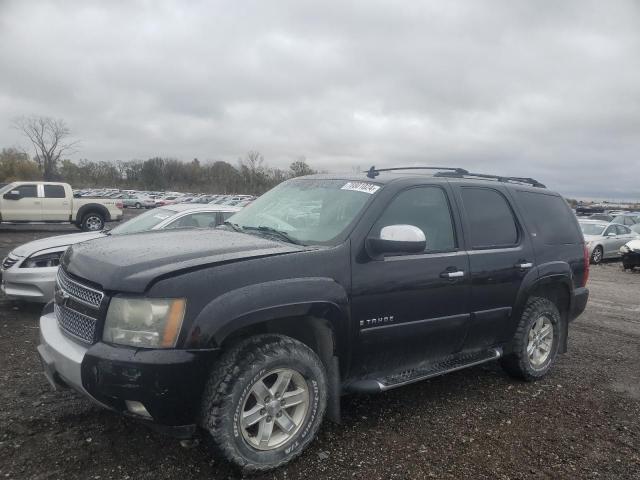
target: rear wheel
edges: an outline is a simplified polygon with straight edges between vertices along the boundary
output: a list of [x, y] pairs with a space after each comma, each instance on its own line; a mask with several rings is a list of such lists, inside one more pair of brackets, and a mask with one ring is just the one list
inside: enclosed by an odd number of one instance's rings
[[141, 209], [142, 207], [143, 206], [139, 203], [136, 203], [135, 206], [136, 209]]
[[283, 465], [299, 455], [314, 438], [321, 424], [327, 401], [327, 384], [325, 370], [317, 355], [307, 346], [291, 338], [279, 335], [259, 335], [242, 341], [225, 353], [210, 376], [202, 401], [201, 425], [210, 433], [215, 448], [230, 461], [245, 470], [255, 472], [266, 471]]
[[594, 264], [599, 264], [602, 262], [603, 258], [603, 250], [601, 246], [596, 246], [593, 251], [591, 257], [591, 262]]
[[84, 231], [101, 231], [104, 227], [104, 218], [98, 213], [92, 212], [85, 215], [84, 216], [81, 223], [81, 229]]
[[501, 363], [506, 372], [515, 377], [528, 381], [536, 380], [546, 375], [551, 368], [558, 353], [561, 330], [560, 325], [562, 319], [556, 305], [548, 299], [539, 297], [533, 297], [528, 300], [514, 336], [511, 352], [502, 359]]

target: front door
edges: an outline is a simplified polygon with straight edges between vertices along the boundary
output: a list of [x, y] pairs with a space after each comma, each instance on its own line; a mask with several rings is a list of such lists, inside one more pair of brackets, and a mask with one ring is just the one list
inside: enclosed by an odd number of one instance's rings
[[18, 192], [19, 196], [15, 199], [10, 199], [4, 198], [2, 204], [2, 219], [5, 221], [41, 221], [41, 198], [38, 197], [38, 184], [24, 184], [17, 186], [10, 191], [13, 192]]
[[395, 372], [411, 366], [445, 357], [459, 350], [463, 343], [469, 314], [468, 302], [470, 291], [467, 254], [459, 245], [459, 231], [453, 219], [450, 199], [446, 187], [426, 185], [407, 188], [396, 195], [369, 232], [370, 237], [378, 237], [383, 227], [393, 225], [414, 225], [425, 233], [427, 246], [423, 253], [387, 256], [381, 259], [361, 258], [353, 262], [352, 274], [352, 318], [358, 326], [358, 336], [353, 365], [353, 377], [360, 377]]
[[70, 200], [66, 195], [64, 186], [60, 185], [55, 185], [43, 184], [42, 213], [42, 219], [45, 221], [70, 221], [70, 217], [71, 209]]

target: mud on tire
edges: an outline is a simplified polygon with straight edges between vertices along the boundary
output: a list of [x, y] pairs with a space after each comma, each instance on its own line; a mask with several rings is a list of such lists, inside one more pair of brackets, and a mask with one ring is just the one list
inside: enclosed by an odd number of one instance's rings
[[[517, 327], [513, 340], [511, 352], [501, 359], [501, 364], [504, 370], [511, 376], [527, 381], [533, 381], [544, 377], [552, 367], [557, 356], [561, 337], [561, 326], [562, 318], [555, 304], [547, 298], [537, 297], [531, 297], [527, 302]], [[551, 322], [553, 337], [548, 356], [545, 361], [538, 365], [533, 364], [527, 349], [530, 344], [530, 333], [535, 323], [542, 318], [546, 318]]]
[[[270, 470], [285, 464], [298, 456], [315, 437], [322, 421], [327, 403], [327, 382], [324, 366], [316, 354], [304, 344], [289, 337], [273, 334], [263, 334], [244, 339], [227, 350], [215, 364], [203, 393], [200, 416], [200, 425], [210, 434], [214, 449], [232, 463], [247, 472], [258, 472]], [[271, 449], [261, 450], [252, 446], [246, 438], [240, 422], [248, 393], [256, 383], [268, 373], [280, 369], [292, 369], [299, 373], [309, 387], [308, 408], [295, 434], [283, 444]]]

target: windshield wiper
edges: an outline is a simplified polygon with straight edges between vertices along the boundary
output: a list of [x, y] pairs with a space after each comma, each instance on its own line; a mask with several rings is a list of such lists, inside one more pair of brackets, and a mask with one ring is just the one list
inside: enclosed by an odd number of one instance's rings
[[235, 223], [227, 221], [223, 222], [223, 225], [229, 227], [233, 230], [237, 232], [241, 232], [245, 229], [239, 225]]
[[285, 241], [292, 244], [301, 245], [300, 241], [292, 237], [284, 231], [278, 230], [271, 227], [265, 226], [249, 227], [247, 226], [243, 228], [246, 230], [251, 230], [263, 232], [271, 235], [276, 236]]

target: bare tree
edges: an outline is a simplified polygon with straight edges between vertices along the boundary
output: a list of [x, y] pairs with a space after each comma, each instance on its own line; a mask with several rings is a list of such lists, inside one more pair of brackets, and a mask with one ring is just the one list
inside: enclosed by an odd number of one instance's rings
[[68, 140], [71, 134], [70, 130], [62, 119], [55, 119], [48, 117], [41, 117], [34, 116], [30, 117], [20, 117], [14, 120], [13, 126], [27, 137], [35, 150], [35, 154], [34, 159], [37, 163], [43, 175], [43, 180], [50, 180], [54, 178], [56, 170], [57, 164], [63, 154], [67, 154], [72, 153], [78, 142], [76, 141], [72, 142]]

